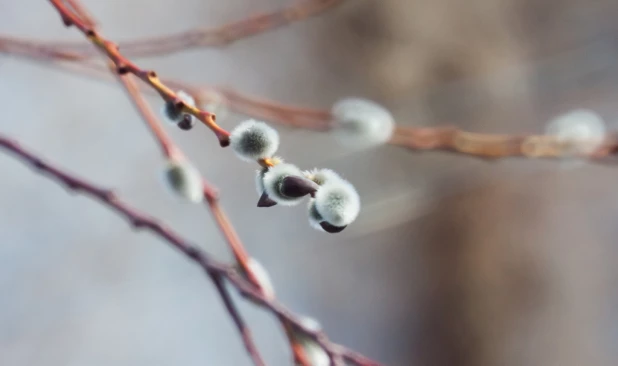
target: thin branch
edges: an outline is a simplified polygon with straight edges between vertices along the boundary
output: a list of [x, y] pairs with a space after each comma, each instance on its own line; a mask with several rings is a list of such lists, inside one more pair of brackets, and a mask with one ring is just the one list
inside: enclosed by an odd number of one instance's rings
[[220, 273], [217, 273], [212, 271], [208, 271], [208, 274], [211, 278], [221, 296], [225, 306], [228, 312], [232, 318], [237, 328], [241, 332], [241, 337], [250, 356], [256, 366], [263, 366], [265, 365], [254, 342], [249, 328], [241, 316], [240, 313], [232, 299]]
[[163, 83], [154, 71], [142, 69], [120, 53], [116, 44], [103, 37], [100, 33], [85, 23], [75, 14], [66, 7], [61, 0], [49, 0], [57, 10], [67, 26], [73, 25], [81, 31], [87, 39], [109, 58], [114, 64], [118, 73], [123, 74], [131, 73], [156, 90], [161, 97], [167, 102], [173, 102], [184, 112], [194, 116], [214, 132], [221, 146], [225, 146], [229, 145], [229, 132], [217, 125], [215, 121], [215, 116], [210, 113], [183, 102], [172, 89]]
[[[399, 125], [396, 130], [389, 144], [415, 151], [445, 151], [472, 156], [484, 159], [493, 159], [511, 157], [536, 158], [559, 158], [564, 157], [568, 148], [553, 137], [544, 135], [513, 135], [474, 133], [451, 126], [447, 127], [416, 127]], [[201, 87], [175, 80], [164, 80], [171, 87], [184, 90], [200, 100], [212, 92], [220, 93], [233, 111], [284, 125], [320, 131], [330, 130], [331, 118], [328, 110], [310, 109], [286, 105], [240, 93], [228, 88], [216, 87]], [[83, 62], [67, 64], [57, 61], [75, 61], [77, 56], [67, 52], [46, 48], [44, 43], [29, 41], [27, 47], [9, 37], [0, 37], [0, 51], [30, 58], [45, 62], [54, 62], [56, 66], [69, 67], [77, 72], [98, 78], [102, 77], [99, 65]], [[582, 157], [599, 162], [618, 153], [618, 138], [612, 135], [607, 137], [604, 143], [595, 151]], [[152, 92], [141, 87], [142, 92]], [[78, 66], [84, 67], [82, 69], [74, 70]]]
[[[430, 150], [434, 151], [439, 150], [464, 154], [487, 159], [493, 159], [511, 157], [540, 158], [564, 158], [573, 154], [573, 146], [569, 143], [550, 135], [507, 135], [474, 133], [462, 130], [455, 127], [439, 127], [435, 128], [419, 127], [404, 127], [398, 126], [389, 144], [400, 146], [417, 151]], [[576, 157], [600, 161], [614, 155], [618, 152], [618, 137], [614, 135], [608, 135], [601, 144], [589, 153], [581, 153]]]
[[[173, 159], [182, 155], [179, 150], [171, 140], [162, 127], [162, 125], [144, 99], [131, 75], [117, 75], [126, 92], [143, 119], [147, 124], [150, 130], [159, 144], [163, 154], [167, 158]], [[113, 72], [113, 66], [111, 66]]]
[[[243, 39], [251, 37], [312, 17], [320, 15], [340, 4], [346, 0], [303, 0], [289, 6], [272, 12], [254, 15], [242, 20], [224, 25], [220, 27], [205, 29], [193, 29], [175, 34], [121, 42], [120, 46], [125, 54], [131, 57], [140, 57], [166, 55], [190, 49], [201, 47], [222, 47]], [[80, 59], [92, 58], [97, 55], [91, 47], [79, 43], [55, 42], [49, 45], [55, 49], [57, 48], [77, 53]]]
[[[159, 237], [184, 254], [189, 259], [198, 265], [210, 276], [225, 278], [238, 290], [240, 294], [260, 305], [304, 333], [319, 344], [330, 354], [357, 365], [366, 366], [379, 366], [379, 363], [337, 344], [330, 342], [324, 332], [309, 328], [296, 316], [274, 299], [270, 299], [257, 288], [237, 273], [233, 266], [222, 263], [188, 241], [165, 225], [125, 203], [112, 191], [73, 175], [47, 162], [37, 155], [23, 148], [16, 142], [0, 133], [0, 147], [6, 150], [39, 171], [55, 179], [66, 186], [69, 190], [80, 192], [97, 200], [102, 204], [110, 208], [128, 221], [134, 228], [147, 230]], [[226, 299], [226, 294], [221, 294], [222, 299]], [[246, 330], [241, 330], [245, 335]], [[215, 285], [219, 288], [215, 280]]]

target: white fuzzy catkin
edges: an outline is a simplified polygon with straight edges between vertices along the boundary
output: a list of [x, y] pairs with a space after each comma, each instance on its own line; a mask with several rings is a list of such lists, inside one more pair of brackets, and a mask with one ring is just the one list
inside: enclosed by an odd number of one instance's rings
[[[265, 173], [267, 172], [269, 168], [262, 168], [258, 170], [256, 170], [255, 183], [256, 190], [258, 194], [258, 196], [260, 196], [264, 193], [265, 189], [263, 180], [264, 178]], [[281, 164], [284, 160], [279, 157], [272, 157], [271, 160], [275, 165]]]
[[168, 160], [167, 165], [164, 171], [164, 181], [171, 192], [189, 202], [198, 203], [203, 200], [203, 185], [202, 178], [198, 170], [189, 162], [185, 160]]
[[277, 150], [279, 146], [279, 136], [276, 130], [265, 123], [254, 120], [246, 120], [238, 125], [231, 133], [230, 138], [230, 145], [239, 158], [246, 161], [253, 161], [261, 159], [270, 158]]
[[315, 199], [311, 199], [309, 202], [308, 209], [308, 215], [310, 226], [319, 231], [326, 231], [321, 227], [320, 223], [324, 220], [317, 210], [315, 202]]
[[312, 339], [306, 336], [297, 338], [297, 341], [301, 346], [310, 366], [330, 366], [330, 358], [327, 352], [323, 348], [322, 346]]
[[318, 320], [314, 318], [307, 316], [300, 316], [299, 321], [304, 327], [309, 329], [313, 331], [321, 331], [322, 327]]
[[393, 116], [386, 108], [372, 101], [359, 98], [347, 98], [339, 101], [333, 105], [331, 112], [334, 122], [334, 126], [332, 132], [338, 141], [345, 146], [352, 148], [366, 148], [378, 145], [384, 144], [389, 141], [394, 131], [395, 123]]
[[565, 146], [567, 155], [583, 155], [592, 153], [602, 144], [606, 134], [606, 128], [603, 119], [593, 111], [585, 109], [577, 109], [555, 118], [549, 122], [546, 132], [549, 135], [555, 136], [559, 142]]
[[[183, 115], [182, 111], [177, 108], [173, 102], [166, 102], [161, 108], [161, 113], [169, 123], [175, 124], [183, 120]], [[186, 104], [191, 106], [195, 106], [195, 101], [193, 97], [187, 93], [181, 90], [176, 93], [177, 97], [181, 100]]]
[[311, 180], [317, 184], [320, 185], [326, 184], [325, 183], [330, 180], [335, 180], [342, 179], [340, 175], [334, 171], [330, 169], [322, 168], [323, 169], [318, 168], [314, 168], [314, 169], [304, 172], [305, 177]]
[[317, 213], [328, 223], [335, 226], [340, 227], [348, 225], [356, 219], [360, 211], [360, 198], [356, 190], [352, 184], [342, 179], [329, 181], [319, 188], [315, 195], [315, 205]]
[[262, 195], [263, 194], [265, 189], [263, 180], [265, 174], [268, 170], [268, 168], [263, 168], [261, 169], [256, 171], [255, 182], [256, 192], [257, 190], [258, 195]]
[[[299, 330], [295, 329], [292, 334], [294, 339], [302, 348], [307, 360], [311, 366], [330, 366], [330, 358], [327, 353], [323, 348], [323, 347], [310, 337]], [[307, 328], [313, 331], [321, 331], [321, 324], [315, 319], [308, 317], [303, 317], [300, 322]]]
[[283, 179], [289, 176], [294, 176], [303, 177], [302, 171], [294, 165], [285, 163], [280, 163], [268, 169], [263, 178], [263, 183], [265, 191], [271, 199], [279, 204], [287, 206], [292, 206], [300, 203], [303, 199], [303, 197], [289, 197], [285, 196], [280, 192]]
[[274, 298], [275, 293], [274, 286], [266, 269], [262, 266], [260, 262], [253, 258], [249, 258], [247, 264], [249, 268], [255, 276], [257, 281], [262, 289], [264, 295], [269, 299]]

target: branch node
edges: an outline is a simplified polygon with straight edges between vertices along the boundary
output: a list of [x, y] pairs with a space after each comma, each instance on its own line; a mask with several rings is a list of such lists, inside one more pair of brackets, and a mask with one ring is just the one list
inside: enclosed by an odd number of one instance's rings
[[199, 249], [194, 247], [191, 247], [186, 249], [186, 255], [196, 261], [201, 262], [204, 258], [203, 254], [202, 253]]
[[124, 75], [128, 73], [129, 73], [129, 68], [125, 65], [118, 65], [116, 70], [119, 75]]

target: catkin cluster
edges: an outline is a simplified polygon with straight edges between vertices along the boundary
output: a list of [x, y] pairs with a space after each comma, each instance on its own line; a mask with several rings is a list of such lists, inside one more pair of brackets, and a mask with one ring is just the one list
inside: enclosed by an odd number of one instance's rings
[[258, 161], [263, 167], [256, 172], [255, 182], [257, 191], [259, 196], [258, 207], [271, 207], [275, 205], [292, 206], [300, 204], [307, 196], [309, 197], [308, 214], [311, 225], [320, 230], [330, 233], [340, 232], [356, 219], [360, 210], [360, 198], [354, 186], [332, 170], [326, 169], [316, 169], [309, 171], [304, 171], [295, 165], [284, 162], [281, 158], [274, 156], [280, 144], [278, 132], [262, 121], [248, 120], [241, 123], [231, 132], [230, 141], [231, 148], [242, 161]]
[[[307, 209], [309, 222], [312, 227], [330, 233], [337, 233], [342, 231], [357, 218], [360, 210], [360, 198], [354, 186], [331, 169], [316, 169], [304, 171], [295, 165], [285, 162], [275, 155], [281, 141], [276, 130], [263, 122], [250, 119], [239, 124], [230, 134], [230, 147], [241, 160], [249, 162], [258, 162], [262, 168], [256, 172], [255, 183], [259, 197], [257, 207], [271, 207], [276, 205], [291, 206], [300, 204], [305, 198], [309, 197]], [[335, 103], [331, 111], [333, 134], [339, 142], [348, 147], [365, 148], [384, 144], [391, 138], [394, 128], [394, 119], [388, 110], [374, 102], [359, 98], [347, 98]], [[168, 185], [177, 195], [191, 202], [199, 202], [203, 199], [201, 179], [189, 162], [176, 160], [169, 161], [165, 176]], [[195, 117], [183, 112], [184, 104], [195, 106], [195, 100], [187, 93], [178, 91], [178, 100], [165, 103], [161, 112], [168, 121], [185, 130], [192, 129]]]

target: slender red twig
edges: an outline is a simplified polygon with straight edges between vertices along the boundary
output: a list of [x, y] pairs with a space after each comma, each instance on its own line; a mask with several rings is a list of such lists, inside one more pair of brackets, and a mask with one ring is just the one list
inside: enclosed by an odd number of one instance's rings
[[[229, 23], [220, 27], [205, 29], [193, 29], [175, 34], [122, 42], [120, 46], [125, 54], [132, 57], [138, 57], [166, 55], [197, 47], [220, 47], [228, 45], [234, 42], [285, 26], [289, 24], [322, 14], [327, 11], [344, 2], [346, 0], [302, 0], [281, 9], [266, 13], [254, 15], [236, 22]], [[96, 54], [92, 48], [80, 43], [55, 42], [48, 45], [54, 49], [58, 48], [76, 53], [80, 59], [92, 58]], [[76, 11], [76, 7], [72, 6]]]
[[[257, 288], [237, 273], [233, 266], [222, 263], [188, 241], [168, 227], [124, 202], [111, 190], [100, 187], [93, 183], [70, 174], [47, 162], [35, 154], [23, 148], [17, 143], [4, 135], [0, 134], [0, 147], [6, 150], [30, 165], [42, 173], [54, 178], [65, 185], [68, 189], [82, 193], [95, 199], [107, 206], [126, 219], [136, 229], [148, 230], [177, 249], [202, 268], [213, 280], [219, 292], [221, 278], [227, 279], [240, 293], [287, 322], [296, 329], [300, 330], [323, 347], [331, 355], [360, 366], [379, 365], [379, 363], [337, 344], [330, 342], [325, 333], [308, 327], [298, 318], [276, 300], [266, 296]], [[221, 294], [228, 310], [232, 312], [226, 299], [227, 294]], [[248, 332], [245, 326], [241, 332]], [[242, 320], [240, 324], [244, 326]]]
[[141, 68], [120, 53], [116, 44], [105, 38], [96, 30], [87, 24], [77, 15], [68, 9], [68, 7], [60, 0], [49, 0], [58, 11], [64, 22], [68, 26], [73, 25], [77, 28], [85, 35], [87, 39], [109, 58], [114, 64], [118, 73], [122, 75], [129, 73], [133, 74], [158, 92], [159, 95], [167, 102], [173, 102], [186, 113], [191, 114], [213, 131], [220, 142], [221, 146], [225, 146], [229, 145], [229, 132], [217, 125], [215, 121], [215, 116], [210, 113], [183, 102], [172, 89], [163, 83], [154, 71]]

